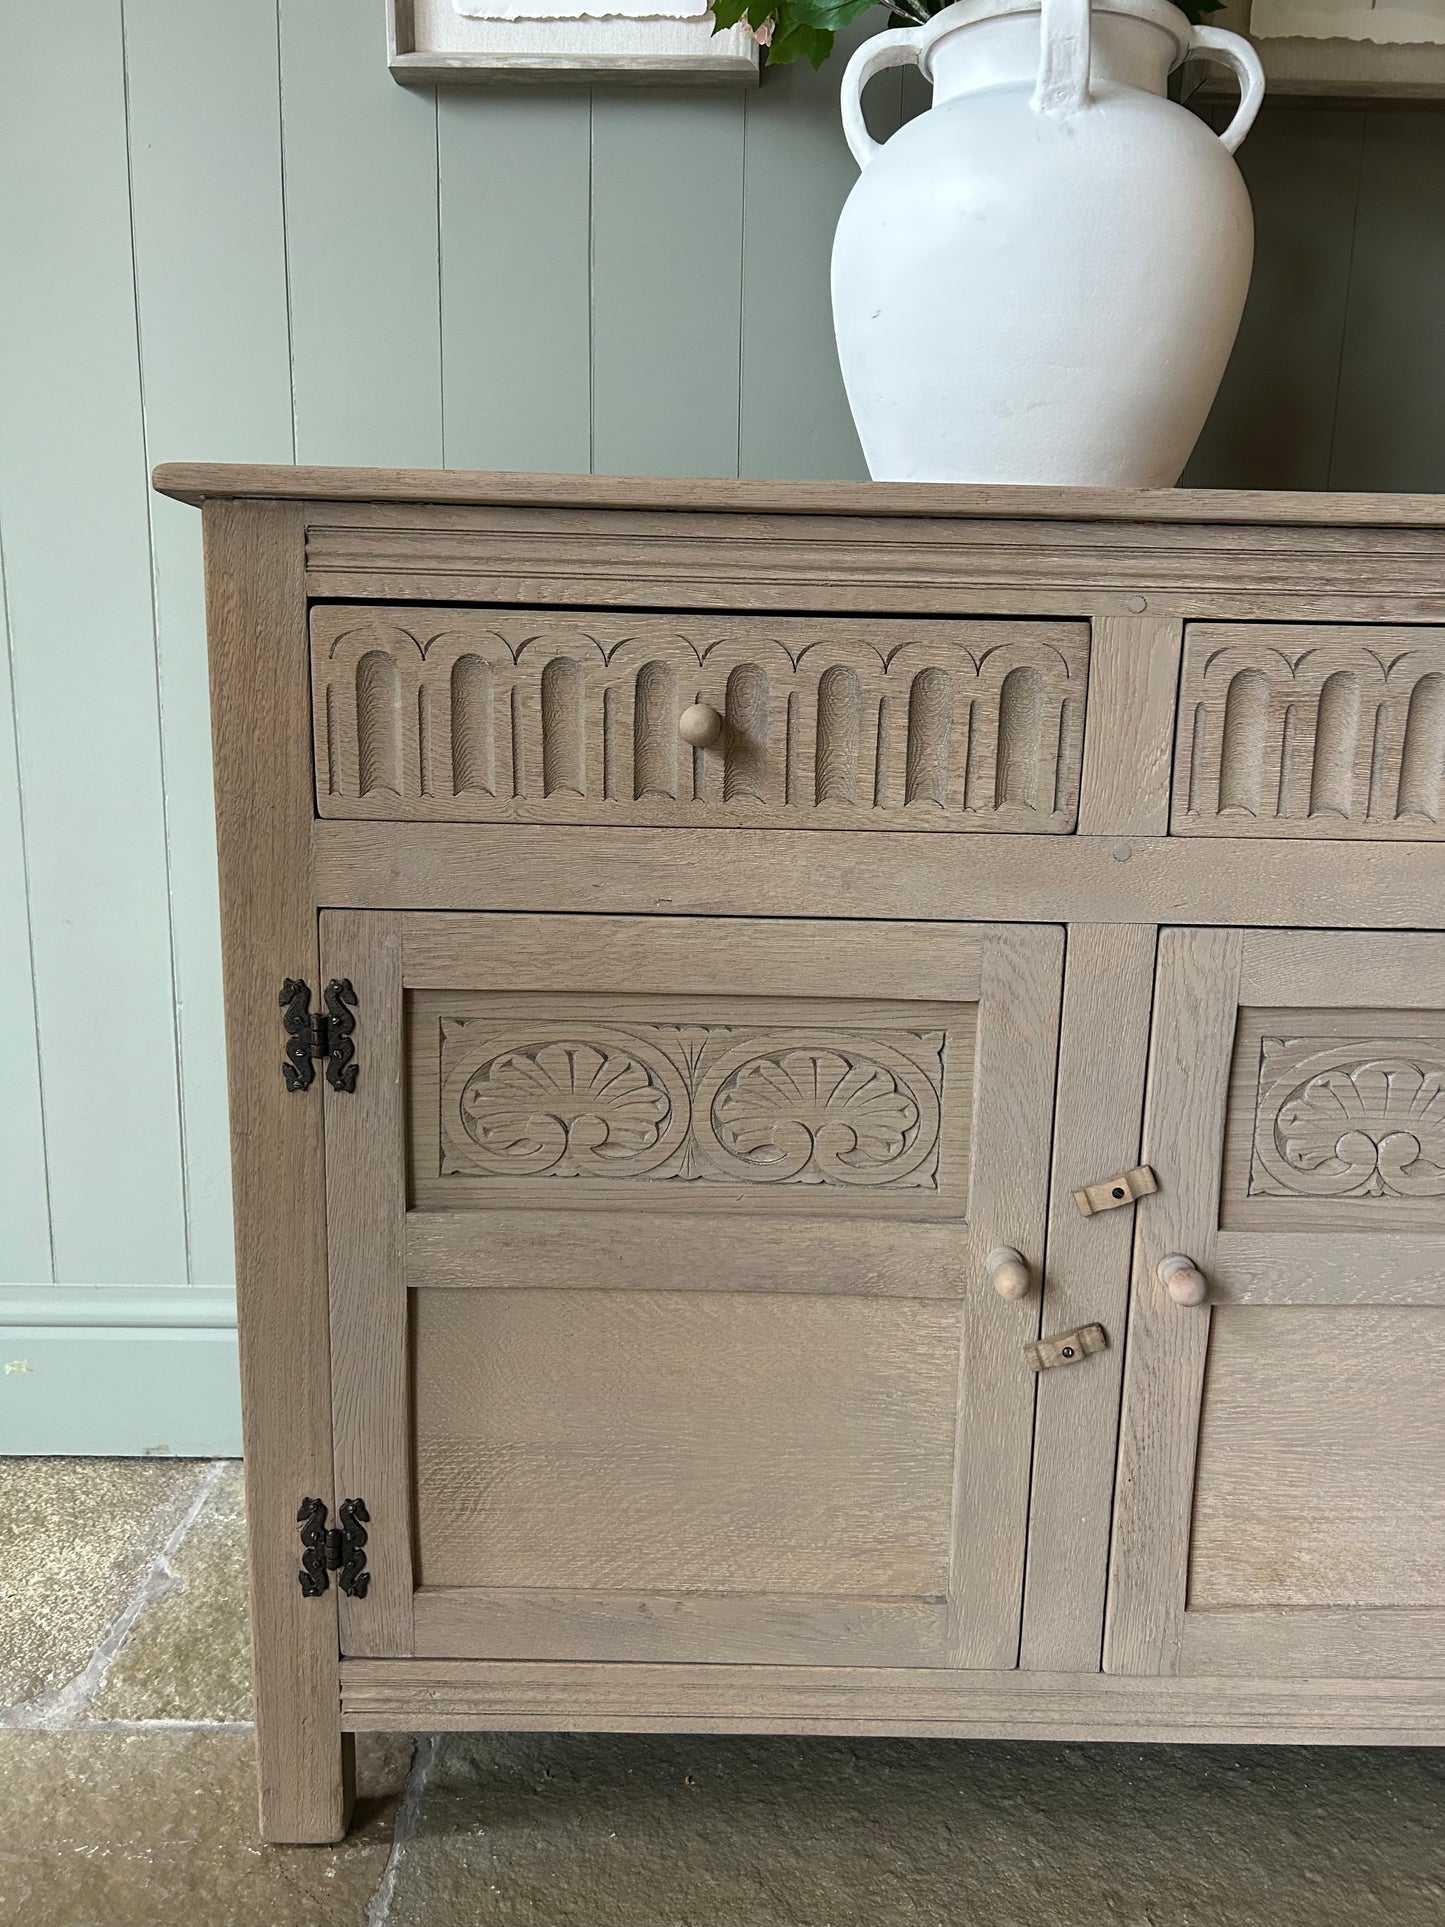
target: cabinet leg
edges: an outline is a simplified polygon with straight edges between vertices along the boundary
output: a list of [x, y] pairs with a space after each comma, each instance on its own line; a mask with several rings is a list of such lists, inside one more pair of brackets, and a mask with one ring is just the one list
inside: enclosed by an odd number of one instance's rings
[[264, 1721], [257, 1719], [257, 1750], [260, 1785], [260, 1829], [263, 1839], [272, 1844], [331, 1844], [343, 1838], [350, 1824], [355, 1795], [354, 1740], [351, 1734], [337, 1734], [323, 1744], [319, 1737], [303, 1756], [270, 1743]]

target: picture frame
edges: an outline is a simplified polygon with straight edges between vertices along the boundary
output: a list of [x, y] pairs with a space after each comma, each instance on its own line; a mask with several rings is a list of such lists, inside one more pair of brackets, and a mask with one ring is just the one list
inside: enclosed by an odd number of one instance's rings
[[[1428, 0], [1227, 0], [1222, 9], [1209, 15], [1207, 24], [1248, 35], [1261, 56], [1269, 96], [1302, 99], [1445, 99], [1445, 9]], [[1196, 71], [1210, 98], [1225, 90], [1218, 68], [1199, 66]], [[1364, 31], [1378, 23], [1382, 38], [1363, 38]], [[1394, 37], [1425, 30], [1426, 38]], [[1432, 13], [1440, 22], [1431, 38]], [[1280, 31], [1296, 23], [1303, 31]]]
[[[677, 0], [679, 11], [642, 17], [558, 18], [555, 1], [536, 17], [490, 19], [462, 15], [451, 0], [386, 0], [389, 69], [399, 83], [413, 85], [472, 83], [603, 81], [620, 84], [757, 85], [760, 48], [745, 24], [714, 34], [708, 14], [683, 14], [687, 0]], [[656, 0], [661, 10], [670, 0]]]

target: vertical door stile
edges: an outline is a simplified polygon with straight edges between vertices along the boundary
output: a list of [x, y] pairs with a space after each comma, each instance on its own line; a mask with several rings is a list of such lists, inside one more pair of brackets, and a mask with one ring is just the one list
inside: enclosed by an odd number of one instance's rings
[[1109, 1343], [1081, 1369], [1051, 1372], [1040, 1380], [1035, 1432], [1021, 1666], [1038, 1672], [1096, 1671], [1099, 1665], [1107, 1578], [1107, 1531], [1115, 1474], [1135, 1210], [1127, 1207], [1082, 1216], [1074, 1192], [1139, 1162], [1157, 934], [1153, 924], [1077, 924], [1070, 926], [1059, 1053], [1043, 1323], [1045, 1335], [1100, 1322]]
[[1173, 1302], [1155, 1275], [1163, 1257], [1180, 1252], [1207, 1271], [1213, 1259], [1219, 1214], [1220, 1148], [1225, 1123], [1245, 934], [1227, 929], [1171, 929], [1160, 936], [1143, 1152], [1161, 1187], [1137, 1206], [1130, 1319], [1111, 1563], [1111, 1589], [1104, 1658], [1106, 1672], [1169, 1675], [1178, 1670], [1199, 1411], [1209, 1334], [1210, 1307]]
[[[984, 1669], [1012, 1669], [1018, 1660], [1034, 1403], [1033, 1377], [1023, 1348], [1038, 1335], [1047, 1213], [1050, 1148], [1065, 933], [1056, 926], [1000, 926], [984, 932], [975, 1081], [973, 1152], [962, 1298], [962, 1336], [949, 1593], [948, 1665]], [[1033, 1278], [1033, 1289], [1017, 1301], [1002, 1300], [990, 1286], [987, 1256], [1002, 1246], [1021, 1253]]]
[[356, 992], [357, 1082], [353, 1092], [336, 1091], [324, 1082], [329, 1296], [337, 1505], [360, 1498], [367, 1510], [369, 1584], [364, 1597], [339, 1597], [342, 1651], [350, 1655], [409, 1656], [413, 1650], [410, 1533], [410, 1444], [407, 1421], [407, 1313], [402, 1244], [406, 1210], [401, 919], [392, 913], [330, 911], [321, 918], [322, 979], [347, 978]]

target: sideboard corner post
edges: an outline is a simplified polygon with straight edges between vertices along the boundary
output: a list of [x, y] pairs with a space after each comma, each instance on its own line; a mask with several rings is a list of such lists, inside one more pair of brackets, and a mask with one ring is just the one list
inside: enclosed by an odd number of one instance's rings
[[304, 582], [304, 508], [296, 503], [215, 501], [204, 506], [204, 533], [236, 1236], [238, 1325], [252, 1583], [252, 1634], [262, 1835], [280, 1843], [328, 1842], [342, 1837], [349, 1821], [350, 1748], [340, 1729], [336, 1589], [309, 1596], [302, 1587], [298, 1508], [308, 1495], [333, 1499], [321, 1105], [283, 1077], [286, 1039], [279, 993], [284, 979], [317, 981], [318, 935], [310, 873], [312, 778]]

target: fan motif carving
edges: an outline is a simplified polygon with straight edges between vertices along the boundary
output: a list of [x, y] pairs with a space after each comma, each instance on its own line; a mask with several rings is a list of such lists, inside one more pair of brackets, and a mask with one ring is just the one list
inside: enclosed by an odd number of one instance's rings
[[651, 1025], [575, 1025], [515, 1033], [483, 1020], [442, 1020], [441, 1167], [443, 1175], [608, 1179], [666, 1178], [702, 1182], [868, 1186], [894, 1184], [936, 1189], [945, 1033], [896, 1031], [862, 1037], [835, 1030]]
[[1250, 1184], [1250, 1195], [1316, 1198], [1413, 1199], [1445, 1196], [1445, 1056], [1431, 1053], [1418, 1042], [1393, 1046], [1372, 1040], [1263, 1039]]
[[706, 1139], [726, 1163], [728, 1174], [775, 1182], [862, 1184], [894, 1183], [916, 1171], [936, 1150], [938, 1126], [937, 1092], [917, 1089], [894, 1053], [878, 1040], [848, 1050], [807, 1042], [802, 1037], [784, 1047], [760, 1052], [755, 1042], [731, 1053], [709, 1082]]
[[559, 1040], [531, 1049], [510, 1049], [483, 1065], [463, 1084], [458, 1111], [463, 1131], [487, 1157], [558, 1176], [603, 1175], [622, 1167], [633, 1173], [663, 1144], [678, 1095], [655, 1060], [623, 1047]]

